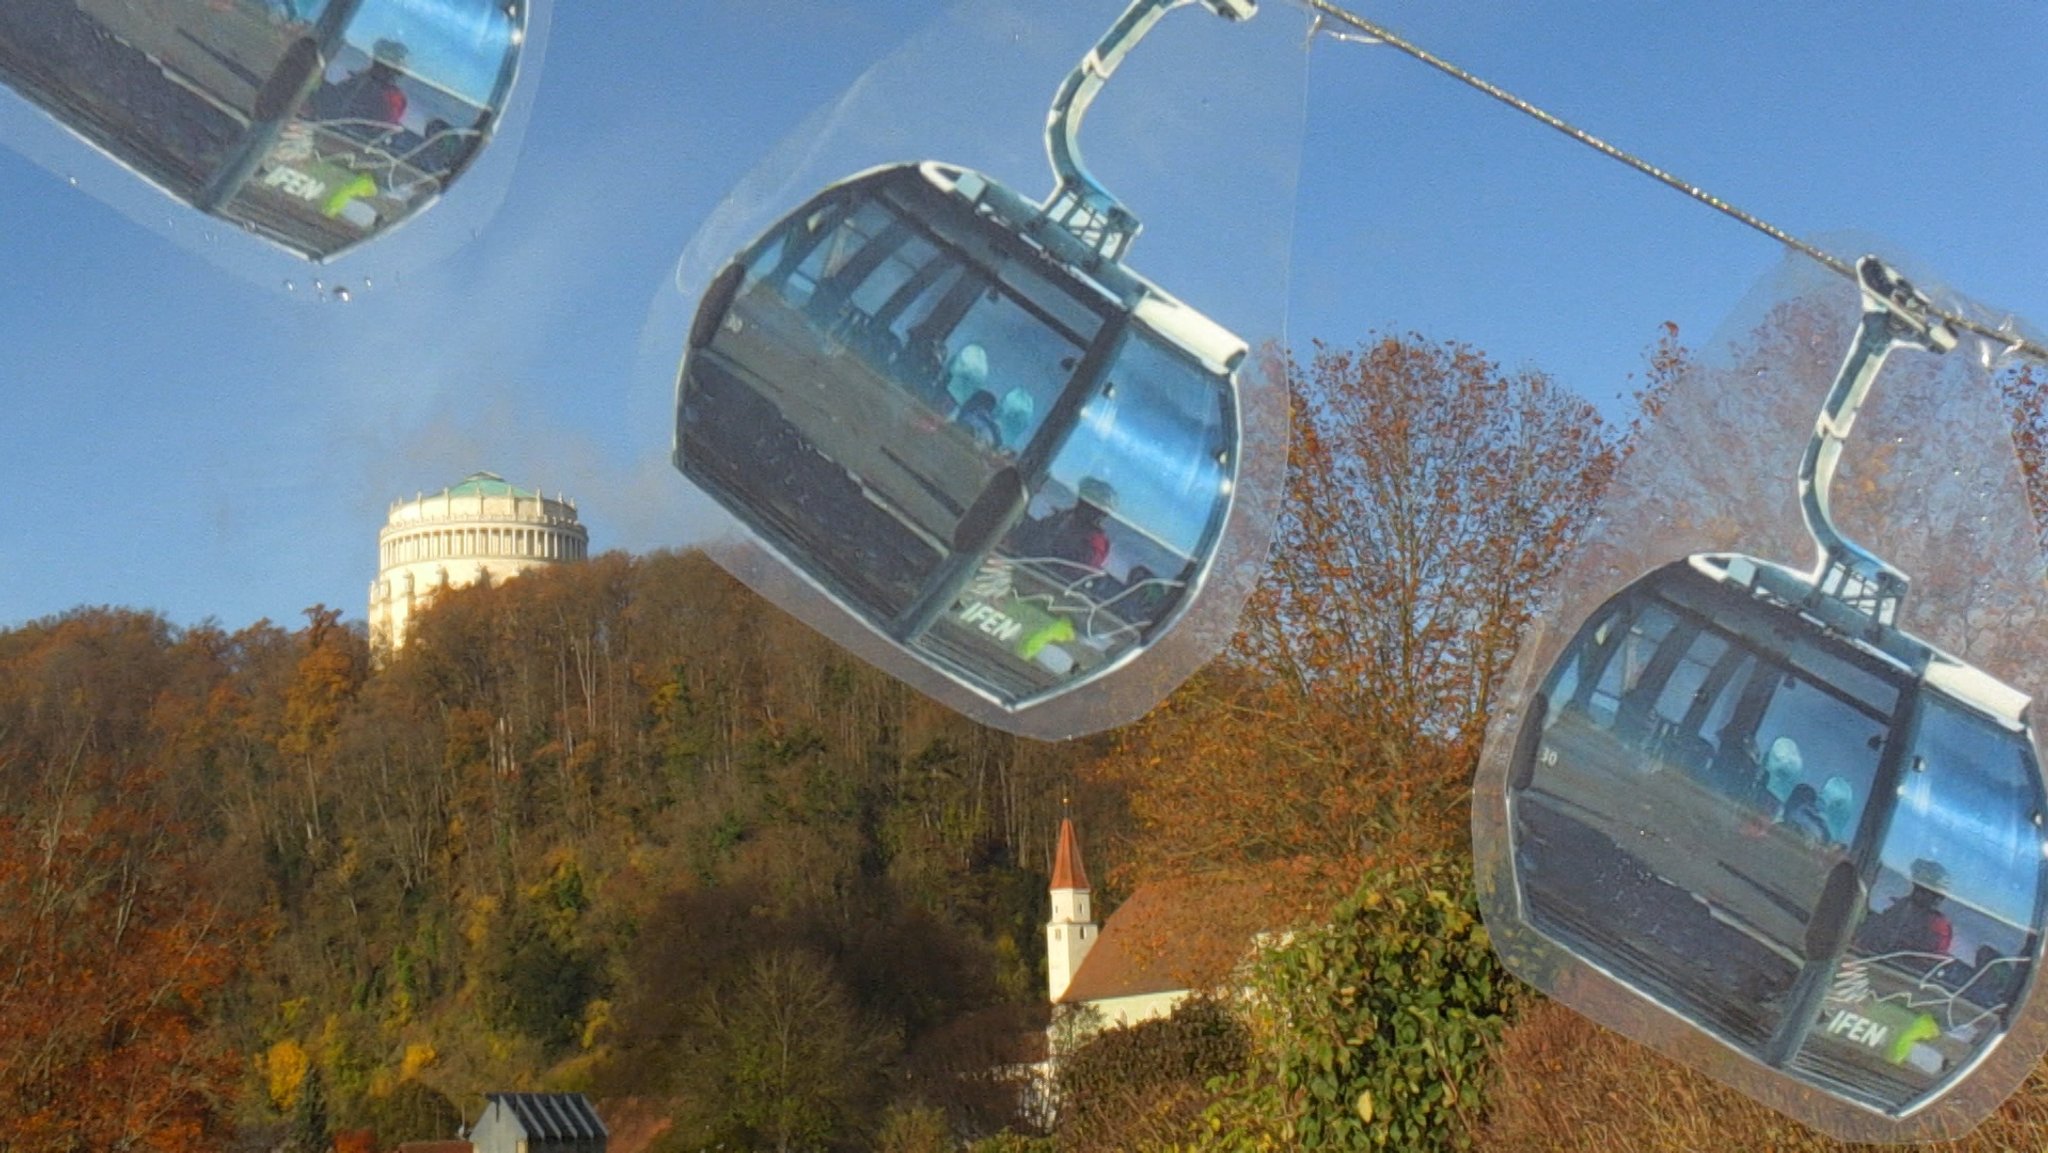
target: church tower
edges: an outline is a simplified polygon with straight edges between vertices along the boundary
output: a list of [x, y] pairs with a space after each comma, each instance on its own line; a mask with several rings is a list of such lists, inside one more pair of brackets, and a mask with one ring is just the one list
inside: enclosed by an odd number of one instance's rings
[[1063, 995], [1098, 936], [1099, 928], [1092, 920], [1090, 893], [1076, 833], [1071, 819], [1062, 819], [1051, 884], [1051, 918], [1047, 926], [1049, 998], [1055, 1003]]

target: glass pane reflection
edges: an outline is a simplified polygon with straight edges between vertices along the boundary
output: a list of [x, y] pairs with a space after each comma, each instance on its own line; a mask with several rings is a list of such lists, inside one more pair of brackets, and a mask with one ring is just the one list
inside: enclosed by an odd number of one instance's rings
[[1051, 459], [1047, 476], [1018, 520], [922, 644], [927, 651], [1022, 695], [1102, 668], [1132, 651], [1175, 614], [1192, 585], [1227, 508], [1229, 409], [1222, 382], [1140, 330], [1128, 338], [1100, 388], [1082, 405], [1076, 426]]
[[2026, 984], [2035, 947], [2031, 929], [2040, 895], [2041, 833], [2036, 826], [2032, 760], [2008, 730], [1938, 698], [1931, 698], [1920, 721], [1867, 902], [1849, 948], [1838, 967], [1796, 1066], [1880, 1105], [1896, 1105], [1917, 1098], [1959, 1071], [2001, 1033]]

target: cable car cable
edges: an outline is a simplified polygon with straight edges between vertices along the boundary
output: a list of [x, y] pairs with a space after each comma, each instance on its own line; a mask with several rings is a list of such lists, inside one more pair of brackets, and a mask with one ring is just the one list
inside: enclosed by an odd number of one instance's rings
[[[1313, 12], [1316, 22], [1310, 35], [1318, 33], [1325, 18], [1347, 25], [1371, 38], [1355, 42], [1384, 44], [1405, 54], [1688, 197], [1734, 219], [1853, 281], [1859, 279], [1855, 264], [1830, 253], [1692, 183], [1629, 152], [1436, 55], [1376, 23], [1327, 0], [1291, 0]], [[2048, 363], [2048, 347], [1937, 307], [1930, 310], [1934, 318], [2002, 345], [2005, 351]]]

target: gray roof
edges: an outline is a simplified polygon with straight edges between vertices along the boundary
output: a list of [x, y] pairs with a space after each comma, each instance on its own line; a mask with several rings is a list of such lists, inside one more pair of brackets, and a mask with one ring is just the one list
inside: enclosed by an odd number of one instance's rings
[[499, 1103], [512, 1112], [531, 1140], [570, 1140], [608, 1137], [608, 1131], [586, 1097], [580, 1093], [495, 1093], [487, 1095], [486, 1101]]

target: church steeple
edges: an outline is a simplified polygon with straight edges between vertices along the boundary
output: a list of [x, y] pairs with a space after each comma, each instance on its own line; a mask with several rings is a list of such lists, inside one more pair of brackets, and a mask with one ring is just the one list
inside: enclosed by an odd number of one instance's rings
[[1088, 892], [1089, 884], [1083, 864], [1077, 836], [1071, 819], [1063, 818], [1059, 836], [1051, 882], [1051, 888], [1053, 892], [1070, 891]]
[[1055, 1003], [1062, 996], [1097, 938], [1098, 926], [1093, 922], [1088, 884], [1077, 835], [1071, 819], [1062, 818], [1050, 889], [1052, 913], [1047, 929], [1049, 997]]

